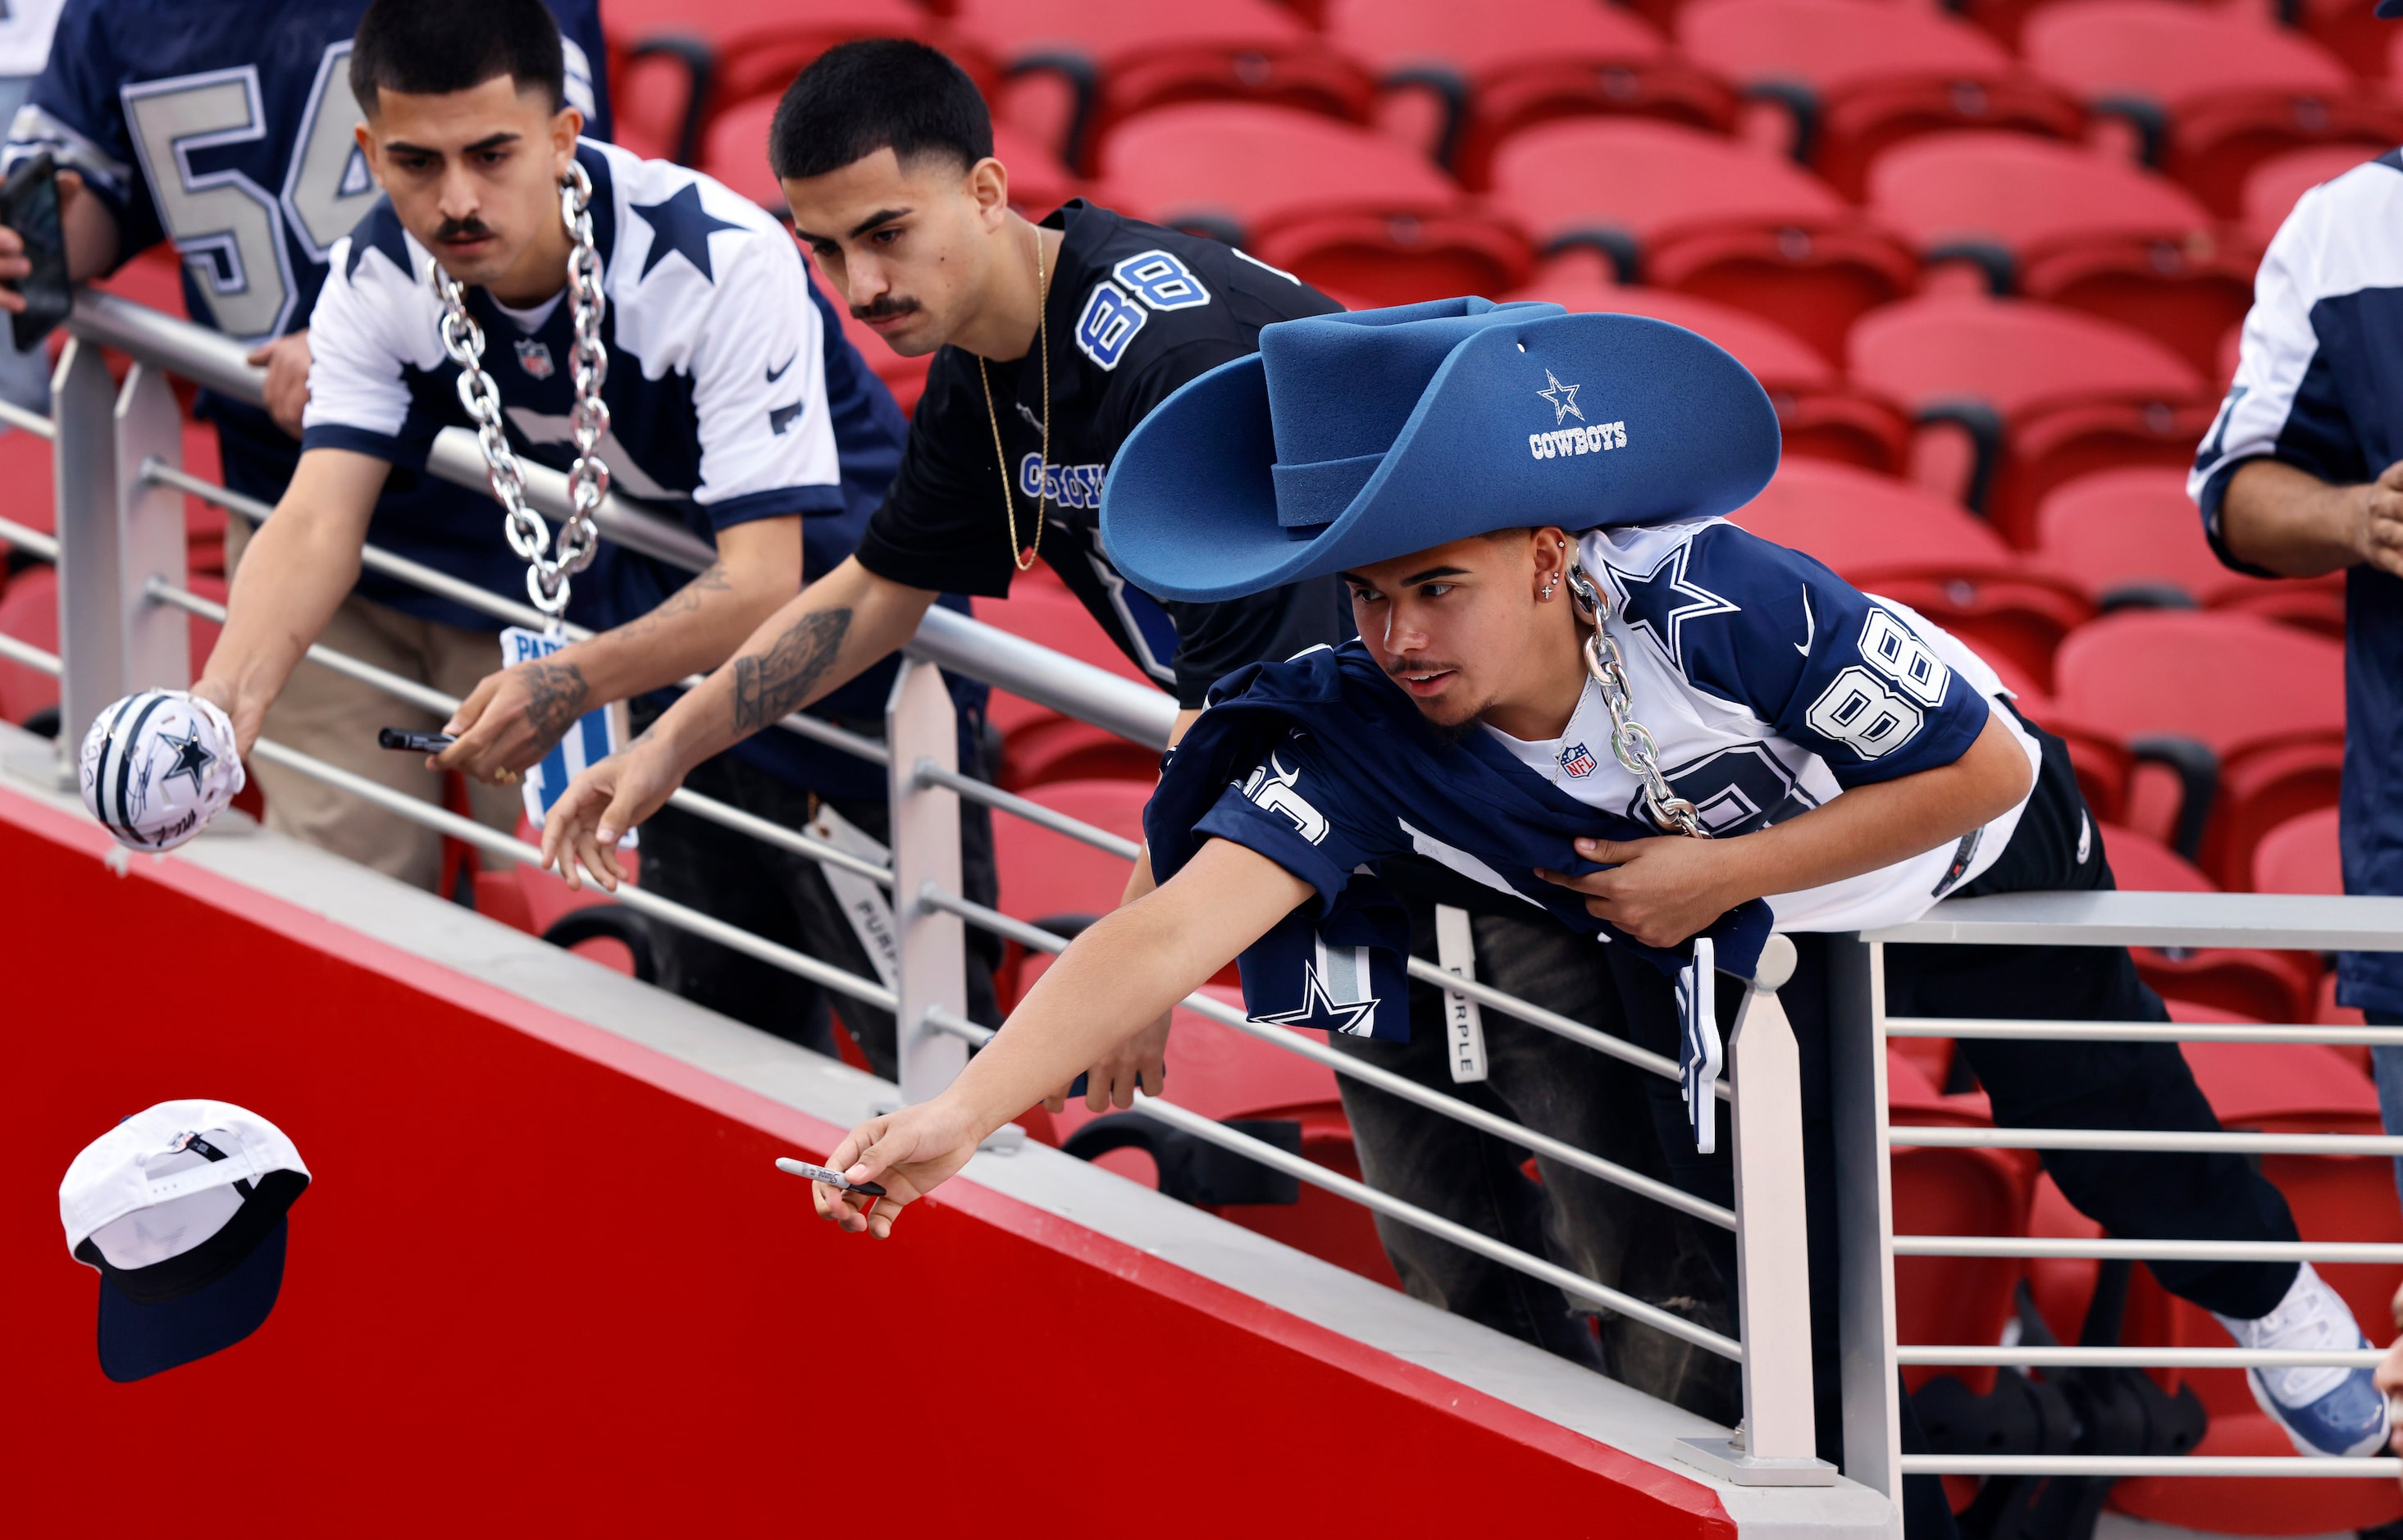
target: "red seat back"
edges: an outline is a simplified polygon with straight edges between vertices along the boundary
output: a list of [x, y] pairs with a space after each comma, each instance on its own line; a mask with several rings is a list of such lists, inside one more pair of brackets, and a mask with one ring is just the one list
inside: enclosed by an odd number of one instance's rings
[[1899, 479], [1819, 461], [1787, 460], [1758, 496], [1733, 516], [1733, 520], [1767, 539], [1806, 552], [1854, 581], [1871, 579], [1876, 573], [1950, 568], [1989, 568], [2009, 564], [2017, 559], [1991, 527], [1956, 506]]
[[2332, 807], [2310, 812], [2280, 825], [2264, 835], [2253, 852], [2253, 890], [2261, 893], [2316, 895], [2337, 895], [2344, 892], [2340, 831], [2340, 810]]
[[2110, 723], [2126, 738], [2174, 733], [2197, 739], [2222, 755], [2287, 734], [2341, 734], [2344, 721], [2343, 648], [2338, 644], [2244, 614], [2149, 611], [2114, 614], [2080, 629], [2063, 645], [2056, 661], [2056, 693], [2062, 704], [2090, 721]]
[[2171, 467], [2131, 467], [2096, 473], [2056, 487], [2037, 508], [2037, 539], [2042, 559], [2096, 597], [2143, 588], [2168, 589], [2205, 605], [2237, 599], [2278, 585], [2229, 570], [2212, 551], [2202, 531], [2200, 513], [2187, 494], [2185, 473]]
[[2095, 317], [2036, 302], [1938, 294], [1904, 301], [1865, 316], [1852, 332], [1847, 352], [1852, 378], [1916, 407], [1949, 398], [1983, 399], [2007, 419], [2064, 404], [2089, 400], [2191, 402], [2206, 391], [2198, 371], [2151, 337]]
[[2242, 227], [2250, 238], [2265, 247], [2305, 191], [2345, 173], [2372, 157], [2361, 146], [2354, 144], [2315, 145], [2285, 152], [2261, 160], [2246, 174], [2242, 194]]

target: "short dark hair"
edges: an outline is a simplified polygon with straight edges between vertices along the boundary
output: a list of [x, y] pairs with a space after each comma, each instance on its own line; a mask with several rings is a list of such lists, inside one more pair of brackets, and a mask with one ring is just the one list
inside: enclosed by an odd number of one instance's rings
[[808, 66], [785, 91], [772, 118], [769, 147], [771, 170], [780, 180], [817, 177], [889, 147], [903, 163], [935, 154], [956, 161], [963, 171], [993, 153], [990, 111], [974, 82], [957, 63], [936, 49], [910, 40], [884, 38], [851, 42], [834, 47]]
[[520, 92], [539, 89], [547, 93], [555, 113], [565, 102], [564, 63], [559, 26], [542, 0], [372, 0], [360, 21], [349, 64], [350, 86], [364, 113], [376, 114], [380, 90], [433, 95], [465, 91], [498, 76], [510, 76]]

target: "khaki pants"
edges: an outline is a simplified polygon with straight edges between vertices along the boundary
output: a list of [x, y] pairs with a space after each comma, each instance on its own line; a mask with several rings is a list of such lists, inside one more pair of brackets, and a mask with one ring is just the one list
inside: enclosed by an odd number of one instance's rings
[[[423, 756], [377, 747], [377, 729], [385, 727], [438, 731], [444, 720], [382, 690], [303, 659], [264, 719], [263, 736], [430, 804], [439, 804], [442, 777], [424, 769]], [[268, 826], [431, 892], [439, 881], [441, 837], [433, 830], [368, 805], [345, 791], [289, 770], [254, 759], [249, 768], [266, 800]], [[480, 679], [502, 666], [496, 636], [408, 616], [353, 595], [342, 603], [319, 640], [324, 646], [450, 695], [464, 698]], [[504, 832], [513, 831], [524, 809], [520, 788], [489, 786], [466, 782], [473, 814], [479, 822]], [[229, 521], [229, 568], [238, 562], [250, 530], [239, 517]], [[505, 858], [484, 857], [486, 867], [507, 867]]]

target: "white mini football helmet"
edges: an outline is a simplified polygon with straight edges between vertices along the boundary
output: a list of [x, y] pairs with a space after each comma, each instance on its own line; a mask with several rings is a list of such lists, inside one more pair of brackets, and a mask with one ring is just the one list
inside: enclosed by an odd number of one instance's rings
[[123, 846], [162, 852], [190, 839], [243, 789], [246, 781], [229, 719], [215, 704], [180, 690], [153, 690], [128, 697], [102, 711], [80, 745], [79, 780], [86, 806]]

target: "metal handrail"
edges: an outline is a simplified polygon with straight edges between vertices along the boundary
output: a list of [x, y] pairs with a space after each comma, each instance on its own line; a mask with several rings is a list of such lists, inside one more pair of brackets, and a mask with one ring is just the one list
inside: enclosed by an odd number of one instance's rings
[[2317, 951], [2403, 951], [2403, 897], [2211, 893], [2141, 893], [2104, 890], [2014, 893], [1944, 901], [1921, 920], [1864, 934], [1868, 942], [1997, 945], [2051, 945], [2222, 948]]
[[2356, 1027], [2312, 1024], [2084, 1022], [1898, 1017], [1887, 1019], [1886, 1034], [1890, 1037], [2018, 1040], [2329, 1044], [2362, 1046], [2403, 1046], [2403, 1028]]
[[2181, 1153], [2295, 1154], [2334, 1156], [2403, 1156], [2403, 1136], [2296, 1133], [2162, 1131], [2138, 1130], [2028, 1129], [1892, 1124], [1888, 1141], [1897, 1146]]
[[2090, 1239], [2047, 1237], [1895, 1235], [1893, 1239], [1895, 1256], [2216, 1262], [2312, 1262], [2403, 1264], [2403, 1242], [2254, 1242]]
[[[1743, 1349], [1735, 1340], [1449, 1220], [1178, 1105], [1139, 1092], [1131, 1110], [1404, 1222], [1574, 1295], [1635, 1319], [1722, 1357], [1741, 1362]], [[929, 1024], [976, 1044], [991, 1042], [995, 1031], [938, 1008], [928, 1012]]]
[[1898, 1464], [1902, 1474], [2136, 1478], [2168, 1476], [2315, 1478], [2403, 1478], [2403, 1458], [2389, 1456], [2338, 1458], [2286, 1456], [2069, 1456], [1901, 1455]]
[[1959, 1367], [2008, 1366], [2040, 1367], [2106, 1367], [2212, 1368], [2343, 1367], [2373, 1369], [2384, 1356], [2382, 1349], [2273, 1350], [2156, 1346], [2044, 1346], [2023, 1345], [1973, 1346], [1902, 1344], [1897, 1350], [1897, 1362], [1906, 1367]]

